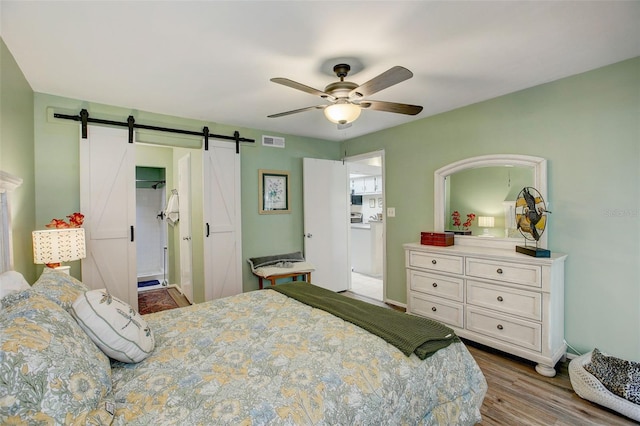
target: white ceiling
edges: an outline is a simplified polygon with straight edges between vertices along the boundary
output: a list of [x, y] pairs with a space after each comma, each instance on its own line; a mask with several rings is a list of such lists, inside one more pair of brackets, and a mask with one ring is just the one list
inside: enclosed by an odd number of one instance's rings
[[[640, 55], [640, 1], [455, 1], [106, 1], [0, 1], [0, 34], [35, 92], [39, 92], [164, 114], [330, 140], [342, 140], [377, 131]], [[266, 118], [271, 114], [324, 103], [321, 98], [268, 81], [272, 77], [285, 77], [321, 90], [336, 79], [331, 67], [347, 57], [354, 68], [361, 64], [362, 69], [346, 79], [361, 84], [397, 64], [412, 70], [415, 77], [373, 95], [372, 99], [423, 105], [425, 110], [415, 117], [365, 110], [351, 128], [339, 131], [318, 109], [280, 118]]]

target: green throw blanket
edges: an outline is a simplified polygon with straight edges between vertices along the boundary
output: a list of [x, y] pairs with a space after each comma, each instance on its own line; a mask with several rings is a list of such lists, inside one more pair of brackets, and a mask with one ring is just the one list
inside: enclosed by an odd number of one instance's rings
[[323, 310], [358, 326], [380, 337], [400, 350], [407, 356], [414, 352], [420, 359], [426, 359], [438, 350], [447, 346], [454, 341], [458, 340], [453, 330], [436, 321], [411, 315], [391, 309], [373, 305], [365, 302], [347, 297], [305, 282], [291, 282], [271, 287], [271, 289], [311, 306]]

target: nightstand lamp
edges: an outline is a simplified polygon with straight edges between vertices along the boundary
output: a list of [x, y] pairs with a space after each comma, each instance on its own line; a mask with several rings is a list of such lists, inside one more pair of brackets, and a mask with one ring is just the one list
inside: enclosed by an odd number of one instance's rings
[[485, 229], [483, 229], [483, 234], [479, 235], [482, 237], [491, 237], [494, 235], [489, 234], [489, 228], [493, 228], [495, 225], [495, 218], [493, 217], [487, 217], [482, 216], [478, 217], [478, 226]]
[[86, 257], [85, 235], [84, 228], [61, 228], [57, 229], [37, 230], [32, 232], [34, 260], [34, 264], [45, 264], [47, 267], [61, 271], [69, 274], [70, 266], [60, 266], [61, 262], [65, 262], [79, 260]]

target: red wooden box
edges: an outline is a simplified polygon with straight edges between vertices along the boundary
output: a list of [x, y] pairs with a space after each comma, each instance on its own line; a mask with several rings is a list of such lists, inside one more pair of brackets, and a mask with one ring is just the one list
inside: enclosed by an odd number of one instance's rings
[[445, 246], [449, 246], [454, 245], [454, 232], [421, 232], [421, 244], [424, 245]]

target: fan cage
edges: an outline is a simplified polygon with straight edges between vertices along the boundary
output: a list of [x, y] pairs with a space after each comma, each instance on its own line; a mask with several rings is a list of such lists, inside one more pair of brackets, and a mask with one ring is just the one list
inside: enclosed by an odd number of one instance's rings
[[[535, 241], [536, 245], [544, 233], [546, 226], [546, 216], [547, 210], [545, 201], [540, 192], [536, 188], [530, 187], [524, 187], [520, 192], [516, 198], [515, 217], [516, 226], [521, 234], [525, 239], [525, 246], [527, 241]], [[527, 213], [529, 208], [524, 195], [525, 191], [533, 195], [535, 208], [541, 213], [541, 218], [535, 225], [535, 227], [538, 232], [538, 239], [534, 238], [532, 233], [523, 229], [531, 226]]]

